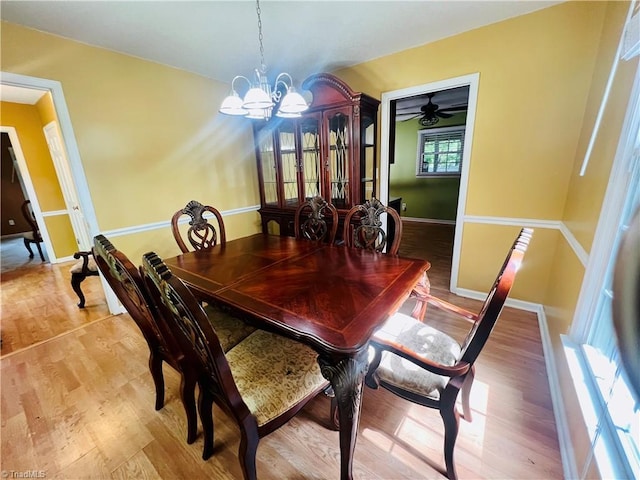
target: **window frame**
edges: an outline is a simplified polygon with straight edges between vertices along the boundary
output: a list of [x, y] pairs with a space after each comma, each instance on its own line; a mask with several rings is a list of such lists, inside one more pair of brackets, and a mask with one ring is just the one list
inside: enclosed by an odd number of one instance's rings
[[[465, 143], [465, 137], [466, 125], [457, 125], [459, 126], [442, 127], [417, 130], [417, 144], [416, 167], [416, 177], [421, 178], [442, 178], [447, 177], [460, 178], [462, 171]], [[424, 147], [427, 137], [430, 136], [449, 133], [459, 132], [461, 137], [461, 147], [459, 151], [459, 166], [457, 172], [422, 172], [424, 151]]]

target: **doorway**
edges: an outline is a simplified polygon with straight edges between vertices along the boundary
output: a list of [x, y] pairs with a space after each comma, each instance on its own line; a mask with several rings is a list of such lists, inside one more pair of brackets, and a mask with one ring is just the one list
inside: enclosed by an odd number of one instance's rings
[[[419, 121], [423, 119], [423, 127], [430, 122], [428, 113], [434, 108], [428, 104], [441, 106], [437, 100], [438, 92], [453, 91], [460, 95], [464, 90], [466, 97], [466, 119], [464, 127], [464, 142], [459, 173], [459, 182], [455, 210], [452, 214], [454, 235], [451, 263], [449, 289], [455, 293], [457, 286], [457, 277], [458, 273], [467, 188], [477, 100], [479, 73], [459, 77], [383, 93], [382, 98], [381, 139], [380, 186], [380, 200], [387, 205], [390, 199], [390, 179], [391, 167], [398, 159], [394, 158], [396, 134], [396, 120], [409, 118], [413, 116]], [[450, 105], [441, 104], [449, 109], [449, 113], [453, 113], [452, 109], [458, 108], [463, 105], [461, 97], [453, 97]], [[416, 151], [415, 159], [420, 151]], [[416, 175], [420, 174], [416, 169]]]
[[[66, 164], [69, 180], [77, 195], [77, 207], [82, 213], [84, 222], [77, 228], [82, 228], [78, 236], [80, 249], [89, 250], [91, 246], [87, 241], [100, 233], [95, 213], [74, 133], [61, 84], [57, 81], [9, 73], [1, 72], [1, 85], [9, 87], [33, 91], [50, 92], [58, 122], [60, 137], [66, 152]], [[121, 313], [123, 310], [114, 294], [102, 279], [105, 296], [109, 309], [113, 313]], [[29, 192], [36, 217], [43, 226], [42, 235], [48, 238], [35, 192]], [[25, 181], [28, 186], [27, 175], [24, 175]], [[53, 251], [48, 243], [49, 251]], [[60, 188], [68, 188], [68, 185]], [[79, 225], [75, 224], [74, 229]]]

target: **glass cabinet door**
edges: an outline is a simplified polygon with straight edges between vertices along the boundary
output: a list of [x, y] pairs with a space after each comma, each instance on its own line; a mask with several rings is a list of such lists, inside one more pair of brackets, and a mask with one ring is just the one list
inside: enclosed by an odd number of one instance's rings
[[298, 158], [296, 146], [296, 137], [295, 122], [288, 120], [280, 122], [278, 129], [277, 139], [282, 171], [283, 187], [283, 207], [296, 207], [299, 202], [298, 175]]
[[264, 196], [264, 205], [278, 206], [278, 188], [276, 162], [275, 152], [272, 132], [267, 129], [264, 129], [256, 133], [258, 139], [260, 168], [261, 172]]
[[328, 156], [329, 194], [330, 202], [337, 208], [350, 208], [350, 165], [351, 159], [349, 158], [351, 133], [349, 129], [351, 121], [350, 115], [345, 112], [350, 110], [343, 109], [326, 112], [326, 120], [328, 128]]
[[302, 158], [301, 165], [303, 192], [304, 199], [309, 199], [322, 194], [321, 189], [321, 180], [322, 164], [320, 146], [320, 115], [308, 115], [300, 120], [300, 126]]
[[371, 116], [363, 113], [361, 120], [361, 133], [360, 140], [361, 144], [360, 173], [361, 185], [359, 202], [364, 204], [364, 201], [369, 200], [376, 194], [376, 188], [377, 168], [375, 142], [377, 132], [375, 119]]

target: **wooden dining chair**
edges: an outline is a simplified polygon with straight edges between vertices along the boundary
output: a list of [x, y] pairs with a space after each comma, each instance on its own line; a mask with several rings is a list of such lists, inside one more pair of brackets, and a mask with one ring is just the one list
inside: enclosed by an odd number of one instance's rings
[[[296, 210], [294, 220], [295, 237], [299, 239], [304, 239], [316, 241], [324, 241], [330, 244], [334, 244], [338, 226], [338, 214], [336, 208], [331, 204], [327, 203], [325, 199], [320, 196], [316, 196], [299, 205]], [[327, 224], [327, 216], [330, 220]]]
[[[188, 252], [189, 248], [182, 237], [179, 226], [179, 220], [185, 215], [191, 218], [189, 222], [189, 227], [185, 235], [189, 243], [194, 250], [200, 250], [214, 246], [219, 243], [223, 245], [226, 243], [226, 235], [225, 228], [222, 216], [218, 210], [211, 206], [206, 206], [195, 200], [191, 200], [185, 207], [179, 210], [172, 216], [171, 225], [173, 235], [182, 253]], [[217, 230], [214, 224], [209, 223], [208, 219], [204, 216], [206, 212], [210, 213], [217, 223]]]
[[[478, 313], [473, 313], [426, 293], [419, 300], [469, 322], [471, 326], [463, 342], [459, 343], [452, 337], [426, 323], [425, 319], [399, 313], [392, 316], [371, 338], [371, 362], [365, 380], [366, 385], [375, 389], [381, 386], [400, 397], [420, 405], [439, 410], [444, 424], [444, 453], [447, 476], [450, 480], [457, 479], [454, 461], [454, 447], [458, 435], [460, 415], [456, 407], [457, 393], [462, 392], [461, 400], [464, 420], [471, 421], [470, 392], [474, 377], [474, 364], [490, 335], [507, 299], [533, 233], [532, 229], [522, 229], [509, 251], [494, 283]], [[427, 309], [419, 308], [413, 312], [421, 312], [420, 317]]]
[[156, 410], [160, 410], [164, 405], [164, 377], [162, 373], [162, 363], [165, 362], [180, 374], [180, 396], [187, 418], [187, 443], [192, 443], [196, 439], [197, 425], [195, 394], [196, 377], [185, 367], [184, 357], [172, 336], [162, 333], [158, 324], [158, 314], [150, 300], [139, 271], [126, 255], [115, 248], [111, 242], [103, 235], [97, 235], [94, 239], [93, 255], [100, 271], [109, 285], [140, 330], [149, 347], [149, 368], [156, 392]]
[[198, 406], [204, 432], [203, 459], [208, 459], [213, 453], [213, 428], [212, 407], [214, 402], [229, 414], [239, 427], [241, 434], [239, 457], [244, 479], [256, 479], [256, 453], [259, 439], [272, 432], [289, 421], [306, 403], [327, 387], [328, 383], [322, 376], [314, 351], [305, 345], [287, 338], [258, 329], [226, 353], [222, 347], [216, 328], [209, 321], [200, 304], [183, 282], [175, 276], [157, 255], [152, 252], [144, 255], [142, 269], [154, 299], [162, 311], [163, 317], [176, 336], [192, 369], [197, 372], [199, 391]]
[[[164, 380], [162, 366], [164, 361], [181, 375], [180, 395], [187, 417], [187, 442], [191, 443], [195, 440], [197, 432], [197, 423], [195, 393], [196, 378], [186, 366], [183, 353], [172, 332], [164, 328], [159, 318], [157, 308], [150, 298], [139, 270], [132, 263], [125, 254], [117, 250], [105, 236], [99, 235], [94, 238], [93, 254], [97, 266], [120, 301], [141, 331], [148, 345], [150, 352], [149, 365], [156, 392], [156, 411], [164, 406]], [[219, 332], [223, 350], [229, 350], [254, 331], [254, 328], [223, 312], [208, 306], [205, 309], [207, 317], [211, 323], [215, 324]]]
[[197, 416], [195, 398], [196, 376], [186, 368], [186, 363], [177, 343], [171, 334], [162, 331], [158, 321], [158, 313], [150, 299], [143, 283], [141, 274], [125, 254], [117, 250], [105, 236], [99, 235], [94, 238], [93, 255], [100, 271], [126, 310], [139, 328], [149, 347], [149, 367], [154, 383], [156, 394], [155, 410], [161, 409], [164, 404], [164, 380], [162, 366], [164, 361], [181, 375], [181, 384], [180, 397], [184, 407], [187, 419], [187, 443], [195, 441], [197, 431]]
[[41, 234], [31, 207], [31, 203], [30, 200], [25, 200], [21, 206], [21, 210], [24, 218], [29, 225], [31, 230], [23, 234], [24, 244], [29, 253], [29, 258], [34, 258], [34, 253], [31, 247], [31, 243], [35, 243], [42, 261], [44, 262], [45, 260], [41, 245], [43, 241]]
[[[384, 252], [386, 247], [386, 253], [392, 255], [397, 255], [401, 240], [402, 232], [402, 223], [399, 214], [392, 208], [385, 206], [377, 198], [372, 198], [363, 204], [352, 207], [348, 212], [345, 217], [343, 229], [343, 239], [347, 247], [355, 247], [380, 252]], [[395, 223], [395, 234], [392, 242], [388, 243], [388, 238], [382, 226], [381, 214], [387, 213], [389, 219]]]

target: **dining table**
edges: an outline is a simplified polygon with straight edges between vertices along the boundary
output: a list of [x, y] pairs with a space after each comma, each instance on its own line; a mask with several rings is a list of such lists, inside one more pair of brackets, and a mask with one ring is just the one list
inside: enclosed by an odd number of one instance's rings
[[331, 383], [338, 409], [340, 460], [340, 479], [351, 480], [353, 459], [360, 416], [364, 379], [368, 365], [368, 344], [373, 332], [401, 307], [413, 291], [428, 289], [427, 271], [431, 264], [425, 260], [408, 258], [290, 237], [265, 234], [254, 234], [208, 248], [164, 259], [172, 272], [184, 282], [198, 298], [224, 306], [256, 327], [271, 331], [304, 343], [316, 351], [322, 375]]

